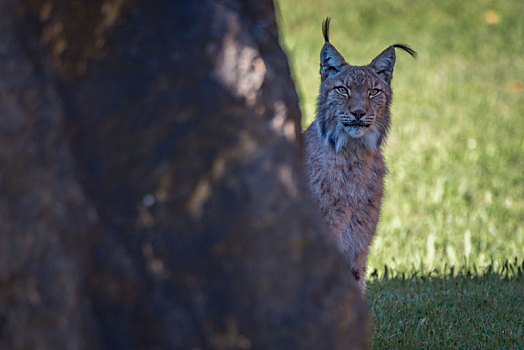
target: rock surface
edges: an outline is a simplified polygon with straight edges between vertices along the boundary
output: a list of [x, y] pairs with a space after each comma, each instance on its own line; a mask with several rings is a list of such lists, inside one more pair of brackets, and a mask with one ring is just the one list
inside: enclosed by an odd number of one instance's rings
[[298, 102], [285, 55], [279, 45], [272, 1], [139, 1], [111, 0], [94, 2], [50, 0], [0, 3], [0, 250], [0, 348], [164, 348], [271, 349], [368, 348], [368, 315], [344, 261], [324, 235], [308, 195], [302, 172]]

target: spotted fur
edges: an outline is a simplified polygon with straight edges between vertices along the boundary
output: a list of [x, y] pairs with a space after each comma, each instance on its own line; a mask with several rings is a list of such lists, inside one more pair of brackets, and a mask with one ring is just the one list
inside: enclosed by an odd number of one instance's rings
[[350, 268], [364, 294], [365, 290], [364, 276], [368, 249], [374, 235], [379, 216], [383, 191], [383, 183], [386, 170], [381, 150], [386, 138], [390, 125], [391, 81], [395, 58], [395, 48], [400, 48], [414, 56], [415, 52], [406, 45], [398, 44], [388, 47], [366, 66], [353, 66], [347, 63], [343, 57], [329, 41], [330, 18], [323, 22], [322, 29], [325, 42], [320, 55], [321, 61], [320, 68], [321, 82], [317, 110], [317, 118], [304, 133], [305, 153], [309, 184], [314, 197], [318, 202], [320, 211], [329, 232], [337, 241], [338, 246], [348, 260]]

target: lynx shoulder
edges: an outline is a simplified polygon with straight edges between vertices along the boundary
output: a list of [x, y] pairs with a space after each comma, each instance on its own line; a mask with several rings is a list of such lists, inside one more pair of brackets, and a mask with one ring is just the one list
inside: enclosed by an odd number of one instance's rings
[[396, 44], [388, 47], [366, 66], [351, 66], [329, 41], [329, 29], [330, 21], [328, 17], [322, 24], [325, 43], [320, 54], [320, 70], [321, 80], [316, 119], [304, 133], [305, 158], [309, 185], [329, 234], [336, 239], [338, 246], [347, 259], [351, 271], [364, 293], [365, 289], [364, 275], [368, 249], [374, 235], [379, 216], [383, 191], [383, 183], [386, 170], [382, 154], [382, 148], [388, 132], [390, 123], [391, 83], [395, 59], [395, 48], [403, 49], [415, 57], [415, 52], [406, 45]]

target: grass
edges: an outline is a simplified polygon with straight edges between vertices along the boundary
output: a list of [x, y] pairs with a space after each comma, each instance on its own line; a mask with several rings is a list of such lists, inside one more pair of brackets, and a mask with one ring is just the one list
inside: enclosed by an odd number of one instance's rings
[[[380, 222], [368, 259], [369, 296], [376, 327], [374, 341], [378, 348], [398, 347], [402, 344], [423, 349], [440, 334], [442, 347], [452, 347], [458, 335], [479, 343], [471, 348], [523, 348], [522, 313], [509, 312], [517, 309], [511, 295], [523, 295], [523, 279], [503, 279], [480, 273], [467, 278], [444, 274], [446, 266], [455, 266], [466, 271], [485, 271], [490, 265], [493, 271], [501, 271], [507, 259], [524, 259], [524, 23], [524, 2], [520, 0], [496, 1], [490, 0], [468, 1], [417, 1], [401, 0], [393, 2], [314, 0], [277, 0], [281, 42], [288, 55], [301, 103], [304, 129], [314, 120], [319, 80], [319, 53], [322, 46], [321, 22], [324, 17], [332, 16], [331, 41], [352, 65], [368, 64], [381, 50], [394, 43], [407, 43], [420, 53], [416, 61], [403, 52], [398, 52], [393, 81], [392, 128], [384, 151], [389, 171]], [[488, 324], [498, 311], [505, 316], [492, 326], [501, 332], [510, 327], [520, 327], [519, 342], [508, 342], [494, 330], [475, 326], [475, 322]], [[380, 278], [385, 265], [399, 274], [426, 276], [423, 280]], [[483, 298], [490, 306], [473, 308], [478, 319], [468, 319], [467, 306]], [[436, 321], [416, 319], [417, 312], [439, 312]], [[412, 333], [399, 343], [395, 332], [420, 331], [419, 339]], [[491, 335], [475, 337], [476, 328]], [[434, 273], [427, 279], [429, 271], [442, 271], [441, 275]], [[514, 324], [501, 325], [505, 319]]]
[[[400, 276], [378, 279], [368, 287], [369, 303], [373, 324], [374, 346], [378, 349], [388, 348], [461, 349], [521, 349], [524, 345], [524, 275], [522, 271], [524, 264], [510, 263], [503, 266], [497, 273], [490, 269], [479, 275], [477, 271], [465, 270], [454, 273], [449, 271], [439, 271], [433, 272], [434, 277], [425, 276], [408, 278]], [[506, 266], [506, 271], [501, 270]]]

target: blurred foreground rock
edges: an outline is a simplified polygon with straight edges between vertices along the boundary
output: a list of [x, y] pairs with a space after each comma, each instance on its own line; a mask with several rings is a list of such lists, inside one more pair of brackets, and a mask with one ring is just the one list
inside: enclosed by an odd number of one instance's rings
[[365, 349], [369, 341], [367, 313], [342, 258], [321, 233], [319, 222], [308, 198], [302, 174], [298, 102], [285, 56], [279, 45], [272, 1], [67, 1], [0, 1], [0, 296], [0, 348], [87, 349], [215, 348], [220, 349]]

